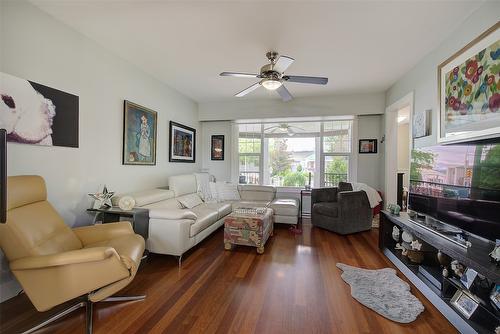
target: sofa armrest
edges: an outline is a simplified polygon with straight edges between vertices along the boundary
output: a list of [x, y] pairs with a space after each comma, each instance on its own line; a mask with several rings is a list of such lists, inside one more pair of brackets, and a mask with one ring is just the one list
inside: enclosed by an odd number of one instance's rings
[[338, 190], [335, 186], [330, 188], [318, 188], [312, 189], [311, 194], [311, 205], [312, 207], [315, 203], [324, 202], [337, 202], [337, 198]]
[[149, 212], [149, 217], [151, 218], [158, 219], [179, 220], [184, 219], [195, 220], [197, 219], [197, 215], [192, 211], [184, 209], [150, 209]]
[[61, 266], [91, 262], [101, 261], [111, 257], [115, 257], [119, 260], [120, 258], [114, 248], [110, 247], [95, 247], [91, 248], [87, 248], [59, 253], [48, 255], [26, 257], [10, 262], [10, 268], [14, 271], [22, 270], [41, 269], [58, 266]]
[[124, 236], [133, 234], [135, 233], [130, 222], [123, 222], [111, 223], [91, 225], [72, 229], [73, 231], [81, 241], [85, 245], [87, 245], [99, 242], [113, 239]]

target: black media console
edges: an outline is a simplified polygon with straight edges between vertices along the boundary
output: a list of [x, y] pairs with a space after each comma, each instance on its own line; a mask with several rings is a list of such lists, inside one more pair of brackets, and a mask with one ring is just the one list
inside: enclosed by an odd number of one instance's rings
[[[465, 247], [434, 232], [412, 221], [405, 211], [398, 216], [393, 215], [383, 210], [380, 216], [379, 247], [383, 252], [395, 265], [450, 322], [462, 333], [494, 333], [496, 328], [500, 325], [500, 315], [498, 311], [491, 303], [489, 299], [489, 294], [491, 290], [491, 284], [500, 284], [500, 267], [491, 262], [488, 255], [493, 248], [494, 244], [484, 239], [469, 235], [467, 239], [470, 243], [470, 247]], [[487, 279], [482, 282], [490, 282], [490, 286], [475, 286], [473, 291], [466, 290], [457, 278], [451, 275], [443, 277], [441, 268], [436, 255], [438, 250], [469, 268], [473, 269]], [[426, 250], [423, 262], [419, 264], [412, 263], [408, 258], [402, 255], [402, 251], [396, 248], [396, 242], [392, 236], [394, 226], [407, 231], [422, 242]], [[469, 319], [456, 309], [452, 303], [452, 297], [457, 290], [465, 290], [472, 295], [480, 302], [478, 307]]]

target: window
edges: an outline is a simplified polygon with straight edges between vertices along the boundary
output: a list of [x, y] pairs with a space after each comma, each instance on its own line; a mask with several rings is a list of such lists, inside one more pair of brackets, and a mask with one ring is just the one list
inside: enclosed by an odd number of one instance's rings
[[348, 181], [352, 149], [352, 120], [306, 121], [287, 121], [279, 122], [272, 122], [237, 124], [238, 136], [239, 183], [248, 184], [262, 184], [278, 186], [303, 187], [308, 184], [312, 186], [336, 186], [339, 181]]

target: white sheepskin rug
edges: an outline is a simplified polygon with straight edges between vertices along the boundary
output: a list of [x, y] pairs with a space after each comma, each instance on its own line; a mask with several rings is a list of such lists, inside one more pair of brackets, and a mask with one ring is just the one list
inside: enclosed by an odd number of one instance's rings
[[385, 317], [393, 321], [403, 323], [409, 323], [415, 320], [420, 313], [424, 311], [424, 307], [420, 301], [411, 293], [409, 284], [400, 279], [396, 274], [396, 270], [390, 268], [386, 268], [378, 270], [370, 270], [349, 266], [338, 262], [336, 266], [343, 271], [341, 278], [351, 286], [351, 296], [364, 305]]

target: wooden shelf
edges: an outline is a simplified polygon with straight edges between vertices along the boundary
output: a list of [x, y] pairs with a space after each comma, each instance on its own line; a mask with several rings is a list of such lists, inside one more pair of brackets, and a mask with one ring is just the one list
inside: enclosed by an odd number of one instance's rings
[[[448, 320], [462, 333], [493, 333], [496, 326], [500, 325], [500, 319], [495, 314], [491, 306], [481, 304], [469, 320], [451, 305], [451, 298], [444, 296], [440, 289], [419, 272], [419, 265], [410, 262], [406, 257], [402, 256], [401, 251], [394, 248], [395, 242], [392, 238], [392, 229], [394, 225], [409, 231], [416, 237], [436, 249], [446, 254], [489, 278], [491, 282], [499, 282], [499, 269], [488, 261], [487, 252], [488, 245], [480, 244], [484, 239], [474, 240], [472, 247], [467, 250], [409, 221], [407, 216], [404, 212], [399, 216], [395, 216], [383, 211], [381, 217], [379, 236], [379, 247], [383, 252], [396, 266]], [[443, 278], [443, 283], [448, 282], [456, 289], [465, 290], [459, 283]], [[478, 262], [473, 261], [478, 257], [482, 259]], [[486, 276], [480, 269], [486, 269]]]

